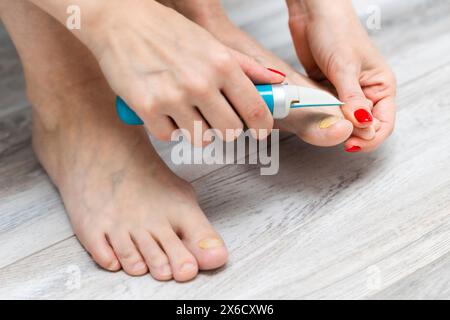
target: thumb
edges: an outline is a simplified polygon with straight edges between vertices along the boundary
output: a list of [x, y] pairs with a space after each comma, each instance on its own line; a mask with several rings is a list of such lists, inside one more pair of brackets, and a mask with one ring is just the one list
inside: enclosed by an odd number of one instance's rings
[[283, 82], [285, 78], [285, 74], [279, 71], [272, 69], [266, 68], [250, 57], [230, 48], [232, 54], [236, 59], [244, 73], [248, 76], [253, 83], [258, 84], [275, 84]]
[[346, 104], [341, 108], [346, 118], [352, 121], [353, 125], [358, 128], [367, 128], [372, 124], [373, 118], [371, 111], [372, 107], [372, 102], [366, 98], [359, 81], [360, 75], [360, 68], [351, 63], [352, 64], [342, 64], [341, 66], [334, 69], [330, 67], [330, 73], [328, 77], [336, 89], [340, 100]]

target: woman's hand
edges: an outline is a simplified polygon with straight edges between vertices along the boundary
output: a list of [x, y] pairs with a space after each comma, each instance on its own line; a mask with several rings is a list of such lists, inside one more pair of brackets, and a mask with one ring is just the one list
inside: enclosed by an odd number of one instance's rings
[[[266, 69], [251, 59], [224, 46], [206, 31], [173, 10], [154, 1], [122, 0], [97, 1], [97, 6], [86, 0], [78, 0], [84, 17], [82, 29], [75, 33], [94, 53], [112, 89], [126, 101], [143, 120], [151, 133], [160, 139], [168, 140], [177, 128], [187, 129], [194, 138], [194, 121], [201, 121], [203, 131], [211, 127], [219, 130], [225, 136], [225, 129], [243, 129], [241, 118], [250, 129], [266, 129], [267, 134], [263, 132], [257, 137], [262, 138], [269, 134], [273, 124], [273, 119], [267, 107], [255, 88], [252, 80], [256, 83], [278, 83], [283, 81], [283, 77]], [[60, 3], [66, 1], [42, 0], [33, 0], [52, 13], [51, 3]], [[191, 141], [197, 145], [199, 141]]]
[[353, 124], [355, 128], [353, 135], [346, 143], [345, 147], [347, 151], [360, 151], [369, 152], [375, 150], [393, 131], [395, 120], [395, 107], [396, 81], [394, 75], [377, 50], [362, 27], [350, 1], [308, 0], [287, 0], [289, 11], [289, 24], [296, 49], [299, 57], [309, 76], [316, 81], [329, 81], [335, 87], [340, 98], [345, 104], [342, 108], [344, 114]]

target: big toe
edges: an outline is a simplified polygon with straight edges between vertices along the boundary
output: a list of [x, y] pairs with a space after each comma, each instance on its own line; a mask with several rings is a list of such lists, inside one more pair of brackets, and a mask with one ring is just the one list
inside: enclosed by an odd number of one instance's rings
[[342, 113], [334, 110], [320, 111], [310, 109], [292, 110], [289, 117], [279, 122], [279, 128], [296, 134], [304, 141], [310, 144], [323, 147], [335, 146], [342, 143], [348, 139], [352, 133], [353, 129], [353, 126], [351, 122], [343, 118]]
[[185, 238], [184, 241], [186, 245], [194, 255], [196, 257], [200, 270], [209, 270], [216, 269], [222, 266], [227, 262], [228, 256], [228, 252], [223, 240], [217, 233], [213, 233], [212, 230], [208, 230], [204, 229], [206, 230], [199, 231]]
[[182, 239], [186, 246], [195, 257], [197, 261], [200, 270], [210, 270], [218, 268], [224, 265], [228, 259], [228, 252], [224, 242], [220, 235], [216, 232], [203, 214], [204, 213], [198, 212], [195, 218], [191, 216], [189, 219], [182, 219], [179, 223], [178, 228], [180, 231]]

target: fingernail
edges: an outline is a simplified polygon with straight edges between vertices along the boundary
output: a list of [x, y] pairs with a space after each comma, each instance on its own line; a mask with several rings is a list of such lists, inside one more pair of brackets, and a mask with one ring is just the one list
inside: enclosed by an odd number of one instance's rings
[[143, 262], [139, 262], [135, 264], [132, 268], [133, 271], [140, 271], [146, 267], [146, 264]]
[[170, 276], [172, 273], [170, 265], [167, 264], [159, 268], [161, 275], [166, 276]]
[[340, 120], [340, 118], [334, 116], [330, 116], [322, 120], [319, 124], [319, 128], [322, 129], [326, 129], [330, 127], [334, 124]]
[[274, 73], [275, 73], [284, 77], [286, 77], [286, 75], [282, 72], [278, 70], [270, 68], [268, 68], [266, 69]]
[[190, 262], [187, 262], [183, 264], [180, 269], [181, 272], [188, 272], [194, 269], [195, 269], [195, 265], [194, 264]]
[[198, 246], [202, 249], [208, 249], [220, 247], [224, 245], [222, 240], [215, 238], [207, 238], [209, 239], [204, 239], [198, 242]]
[[348, 152], [352, 153], [357, 152], [361, 150], [361, 147], [357, 146], [352, 146], [350, 147], [345, 149], [346, 152]]
[[354, 112], [354, 115], [358, 122], [362, 123], [366, 123], [374, 121], [372, 116], [367, 110], [363, 109], [359, 109]]

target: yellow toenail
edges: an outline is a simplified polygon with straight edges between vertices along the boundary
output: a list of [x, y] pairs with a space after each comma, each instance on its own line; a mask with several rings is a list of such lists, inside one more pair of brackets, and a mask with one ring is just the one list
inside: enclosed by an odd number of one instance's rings
[[340, 120], [340, 118], [334, 116], [330, 116], [324, 119], [320, 122], [319, 127], [321, 129], [326, 129], [330, 127], [334, 124]]
[[113, 271], [117, 270], [120, 266], [119, 261], [115, 260], [109, 264], [108, 269], [109, 270]]
[[188, 272], [194, 269], [195, 269], [195, 265], [194, 264], [190, 262], [187, 262], [185, 263], [181, 266], [180, 271], [184, 273], [184, 272]]
[[198, 242], [198, 246], [202, 249], [209, 249], [223, 246], [224, 245], [222, 240], [215, 238], [207, 238], [209, 239], [204, 239]]

